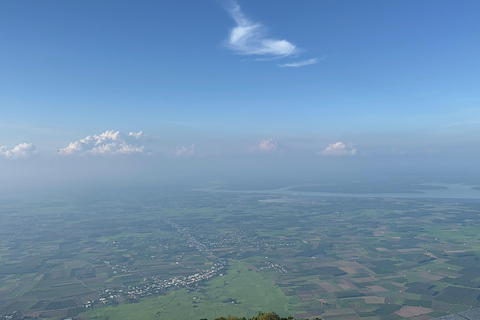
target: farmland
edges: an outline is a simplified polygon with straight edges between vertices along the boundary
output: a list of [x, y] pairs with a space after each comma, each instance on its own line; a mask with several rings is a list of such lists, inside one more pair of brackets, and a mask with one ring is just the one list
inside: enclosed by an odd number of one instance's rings
[[332, 319], [404, 319], [418, 317], [427, 319], [480, 306], [480, 238], [478, 234], [480, 203], [476, 200], [462, 200], [284, 195], [256, 192], [216, 192], [154, 189], [120, 190], [101, 195], [89, 191], [17, 200], [2, 199], [0, 207], [0, 317], [25, 318], [133, 319], [177, 318], [185, 319], [213, 318], [220, 315], [252, 316], [261, 311], [274, 311], [283, 316]]

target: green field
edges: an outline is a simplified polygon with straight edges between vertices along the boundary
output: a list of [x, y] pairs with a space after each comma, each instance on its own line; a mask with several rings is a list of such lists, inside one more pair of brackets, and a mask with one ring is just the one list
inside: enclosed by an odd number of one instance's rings
[[287, 315], [299, 312], [294, 309], [295, 304], [289, 303], [289, 298], [276, 286], [271, 282], [267, 280], [260, 274], [248, 268], [246, 263], [236, 262], [228, 268], [226, 273], [207, 282], [204, 288], [206, 292], [188, 292], [184, 289], [172, 291], [166, 295], [153, 298], [148, 298], [137, 303], [104, 308], [86, 312], [81, 316], [85, 319], [114, 319], [118, 320], [143, 319], [174, 319], [197, 320], [205, 317], [210, 319], [230, 314], [242, 317], [250, 317], [256, 315], [259, 311], [274, 310], [280, 315]]

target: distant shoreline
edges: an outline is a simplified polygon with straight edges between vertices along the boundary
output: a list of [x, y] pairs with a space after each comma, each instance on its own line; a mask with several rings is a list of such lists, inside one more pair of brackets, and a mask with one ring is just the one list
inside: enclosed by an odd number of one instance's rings
[[415, 189], [405, 192], [387, 192], [383, 193], [379, 192], [366, 193], [358, 192], [336, 192], [314, 191], [307, 191], [304, 189], [313, 188], [328, 188], [328, 186], [292, 186], [285, 188], [276, 189], [254, 190], [249, 189], [241, 190], [237, 190], [225, 189], [220, 186], [214, 187], [197, 188], [192, 190], [197, 191], [227, 193], [242, 193], [265, 194], [273, 194], [297, 196], [299, 195], [304, 196], [337, 197], [370, 198], [398, 198], [421, 199], [480, 199], [480, 186], [459, 184], [443, 183], [426, 183], [422, 185], [422, 189]]

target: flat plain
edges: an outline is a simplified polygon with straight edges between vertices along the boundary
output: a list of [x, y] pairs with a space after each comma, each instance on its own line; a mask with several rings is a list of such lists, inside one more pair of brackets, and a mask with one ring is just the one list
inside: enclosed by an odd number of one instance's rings
[[274, 311], [283, 316], [331, 319], [428, 319], [480, 306], [480, 237], [478, 233], [480, 206], [479, 200], [455, 199], [361, 198], [263, 194], [256, 192], [214, 192], [154, 189], [143, 190], [118, 190], [103, 194], [84, 192], [19, 200], [2, 199], [0, 210], [0, 316], [12, 319], [32, 318], [125, 319], [211, 319], [223, 315], [252, 316], [261, 311]]

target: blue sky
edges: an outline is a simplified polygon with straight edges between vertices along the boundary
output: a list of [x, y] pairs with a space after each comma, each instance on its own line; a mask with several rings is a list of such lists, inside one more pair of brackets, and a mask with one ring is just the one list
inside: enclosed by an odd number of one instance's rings
[[[138, 148], [150, 157], [188, 156], [192, 158], [228, 154], [246, 155], [264, 152], [283, 154], [302, 152], [317, 157], [332, 155], [358, 157], [380, 154], [465, 154], [473, 162], [478, 154], [480, 115], [480, 25], [478, 1], [207, 1], [116, 1], [4, 1], [0, 3], [0, 88], [0, 155], [8, 159], [32, 157], [62, 157], [60, 150], [87, 137], [119, 131], [122, 139], [103, 142], [116, 144], [114, 149], [103, 148], [105, 154], [122, 155]], [[84, 143], [74, 156], [92, 153], [93, 145]], [[141, 131], [144, 139], [131, 140], [133, 135]], [[340, 148], [328, 155], [328, 148]], [[129, 147], [119, 152], [121, 143]]]

